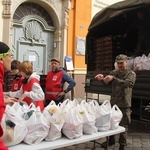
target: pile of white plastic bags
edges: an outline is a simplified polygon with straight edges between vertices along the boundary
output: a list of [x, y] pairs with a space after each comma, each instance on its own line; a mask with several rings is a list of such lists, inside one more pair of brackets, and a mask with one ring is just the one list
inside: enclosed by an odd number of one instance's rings
[[112, 130], [116, 129], [119, 125], [122, 118], [122, 113], [116, 104], [112, 108], [109, 100], [105, 100], [101, 105], [95, 100], [87, 101], [83, 100], [79, 103], [76, 99], [72, 100], [67, 99], [62, 103], [56, 105], [54, 101], [51, 101], [49, 105], [41, 112], [39, 107], [35, 107], [34, 103], [29, 106], [24, 103], [16, 103], [11, 106], [7, 104], [5, 113], [1, 123], [4, 130], [4, 134], [2, 138], [7, 146], [11, 146], [16, 145], [22, 142], [29, 144], [37, 144], [44, 140], [48, 142], [56, 140], [64, 136], [70, 139], [78, 138], [85, 134], [92, 134], [98, 132]]

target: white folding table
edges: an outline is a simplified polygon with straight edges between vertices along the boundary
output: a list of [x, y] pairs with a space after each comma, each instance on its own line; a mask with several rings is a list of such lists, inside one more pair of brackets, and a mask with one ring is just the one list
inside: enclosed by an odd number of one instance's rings
[[125, 132], [125, 128], [120, 126], [118, 128], [114, 130], [110, 130], [105, 132], [101, 132], [93, 133], [92, 135], [88, 135], [84, 134], [79, 138], [73, 139], [68, 139], [67, 137], [63, 137], [54, 141], [49, 142], [45, 141], [42, 141], [41, 143], [33, 145], [29, 145], [24, 143], [21, 143], [17, 145], [9, 147], [9, 150], [49, 150], [56, 149], [69, 146], [78, 144], [90, 141], [93, 141], [101, 138], [105, 138], [106, 136], [106, 138], [112, 135], [118, 134], [124, 132]]

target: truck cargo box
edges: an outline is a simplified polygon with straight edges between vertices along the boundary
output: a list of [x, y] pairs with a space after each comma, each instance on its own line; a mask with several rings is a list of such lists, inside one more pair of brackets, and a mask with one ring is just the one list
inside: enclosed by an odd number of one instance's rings
[[[138, 53], [137, 52], [138, 39], [139, 35], [138, 31], [134, 27], [131, 31], [130, 29], [136, 20], [137, 14], [139, 11], [143, 11], [148, 16], [150, 16], [150, 0], [131, 0], [129, 1], [125, 1], [114, 4], [105, 8], [96, 14], [92, 20], [90, 26], [89, 24], [88, 33], [86, 37], [86, 54], [85, 59], [87, 66], [86, 82], [85, 87], [85, 92], [88, 93], [106, 94], [109, 95], [111, 94], [111, 87], [103, 84], [94, 78], [96, 74], [100, 73], [107, 74], [113, 69], [115, 69], [114, 60], [115, 62], [115, 57], [119, 54], [126, 54], [129, 58], [133, 58], [133, 61], [137, 57], [145, 56], [150, 59], [150, 49], [147, 51], [142, 50], [142, 54]], [[144, 68], [140, 69], [136, 68], [133, 63], [133, 68], [130, 69], [134, 69], [137, 75], [137, 79], [135, 85], [133, 89], [132, 102], [132, 108], [133, 114], [132, 112], [133, 117], [145, 121], [150, 121], [150, 111], [149, 107], [150, 101], [150, 69]], [[148, 34], [150, 31], [150, 26], [148, 31], [147, 29]], [[150, 24], [147, 21], [146, 24]]]

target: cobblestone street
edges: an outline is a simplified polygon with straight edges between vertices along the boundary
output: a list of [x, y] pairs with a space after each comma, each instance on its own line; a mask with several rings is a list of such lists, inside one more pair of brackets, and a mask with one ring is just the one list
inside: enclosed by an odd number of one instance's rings
[[[130, 133], [128, 134], [127, 143], [128, 145], [124, 148], [127, 150], [149, 150], [150, 148], [150, 133]], [[80, 144], [67, 147], [59, 149], [57, 150], [92, 150], [92, 149], [94, 145], [95, 144], [91, 142], [88, 142]], [[119, 148], [119, 143], [117, 142], [118, 136], [117, 134], [116, 137], [116, 143], [115, 145], [108, 148], [110, 150], [118, 150]], [[96, 146], [95, 150], [104, 150], [104, 148], [100, 148], [102, 147], [98, 144], [96, 144]], [[98, 142], [102, 143], [102, 142], [106, 140], [106, 139], [107, 138], [98, 140]]]
[[[127, 147], [126, 145], [125, 150], [149, 150], [150, 148], [150, 124], [146, 123], [145, 122], [145, 127], [144, 125], [139, 123], [140, 122], [135, 122], [131, 124], [131, 129], [129, 129], [129, 132], [127, 138]], [[94, 143], [92, 142], [87, 142], [85, 143], [84, 143], [67, 147], [58, 149], [56, 150], [92, 150], [94, 146]], [[116, 144], [110, 147], [108, 147], [108, 150], [117, 150], [119, 149], [119, 145], [118, 141], [119, 135], [117, 135], [115, 136], [116, 140]], [[101, 145], [97, 144], [96, 145], [95, 150], [104, 150], [104, 148], [101, 148]], [[105, 138], [101, 139], [100, 138], [97, 142], [101, 143], [105, 141], [107, 139]]]

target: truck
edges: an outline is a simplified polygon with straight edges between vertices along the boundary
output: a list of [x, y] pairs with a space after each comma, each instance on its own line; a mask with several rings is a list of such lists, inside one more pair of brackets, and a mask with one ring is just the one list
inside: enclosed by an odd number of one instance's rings
[[[106, 85], [94, 78], [98, 73], [106, 74], [107, 76], [111, 70], [115, 69], [114, 61], [115, 63], [115, 57], [119, 54], [125, 54], [130, 58], [128, 59], [133, 59], [133, 68], [130, 68], [135, 71], [137, 78], [133, 89], [132, 100], [132, 119], [139, 120], [143, 122], [150, 122], [150, 69], [140, 69], [134, 68], [135, 63], [134, 62], [136, 57], [143, 57], [143, 55], [150, 59], [150, 53], [149, 55], [143, 50], [141, 55], [139, 55], [135, 52], [137, 48], [138, 42], [138, 32], [135, 28], [128, 33], [128, 36], [124, 36], [128, 32], [128, 28], [130, 28], [136, 19], [137, 12], [144, 11], [150, 17], [150, 0], [127, 0], [120, 2], [116, 3], [105, 8], [98, 12], [93, 18], [89, 26], [87, 35], [86, 36], [86, 49], [85, 60], [87, 67], [87, 71], [85, 79], [85, 93], [92, 93], [100, 95], [102, 94], [107, 95], [111, 95], [111, 85]], [[147, 33], [149, 32], [147, 29]], [[145, 23], [148, 24], [148, 22]], [[150, 26], [149, 29], [150, 31]]]

